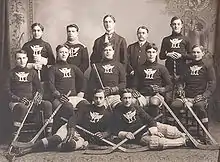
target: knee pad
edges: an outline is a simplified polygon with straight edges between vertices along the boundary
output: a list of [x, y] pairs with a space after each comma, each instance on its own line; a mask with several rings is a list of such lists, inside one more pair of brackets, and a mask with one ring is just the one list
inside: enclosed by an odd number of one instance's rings
[[148, 145], [150, 149], [155, 150], [162, 150], [164, 147], [164, 139], [154, 135], [150, 136], [146, 136], [142, 137], [141, 141]]
[[150, 96], [149, 103], [152, 107], [153, 106], [159, 107], [163, 104], [162, 103], [159, 97], [155, 96], [151, 97]]
[[148, 105], [148, 103], [146, 99], [142, 94], [141, 96], [137, 98], [137, 103], [138, 101], [139, 106], [144, 107]]
[[174, 139], [182, 137], [182, 134], [175, 126], [167, 125], [166, 132], [164, 135], [165, 135], [165, 137], [172, 139]]

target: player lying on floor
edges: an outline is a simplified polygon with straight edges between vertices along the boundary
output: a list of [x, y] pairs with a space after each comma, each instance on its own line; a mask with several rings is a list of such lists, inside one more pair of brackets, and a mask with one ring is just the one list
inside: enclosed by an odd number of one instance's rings
[[[113, 116], [114, 120], [114, 127], [112, 132], [120, 138], [122, 139], [127, 138], [131, 140], [136, 143], [145, 145], [149, 146], [150, 149], [154, 149], [158, 150], [163, 149], [176, 147], [181, 146], [185, 146], [188, 141], [185, 134], [179, 131], [176, 127], [165, 124], [164, 124], [157, 122], [150, 116], [139, 106], [133, 104], [132, 101], [132, 90], [130, 89], [124, 89], [121, 93], [121, 97], [122, 103], [117, 105], [115, 109], [114, 110]], [[132, 132], [136, 131], [138, 129], [145, 124], [147, 124], [147, 125], [146, 129], [145, 129], [135, 136]]]
[[[201, 121], [208, 130], [208, 116], [206, 108], [207, 102], [207, 101], [214, 91], [216, 86], [216, 80], [215, 73], [214, 69], [212, 65], [207, 65], [203, 63], [202, 59], [205, 53], [204, 54], [204, 49], [203, 47], [198, 45], [194, 45], [192, 48], [192, 55], [194, 59], [187, 67], [183, 76], [180, 77], [180, 81], [178, 85], [178, 91], [179, 96], [184, 98], [184, 101], [180, 98], [176, 98], [173, 102], [171, 106], [171, 107], [176, 114], [178, 116], [179, 116], [180, 110], [185, 108], [184, 107], [184, 102], [188, 105], [194, 109]], [[206, 140], [205, 135], [205, 133], [200, 137], [202, 141]]]

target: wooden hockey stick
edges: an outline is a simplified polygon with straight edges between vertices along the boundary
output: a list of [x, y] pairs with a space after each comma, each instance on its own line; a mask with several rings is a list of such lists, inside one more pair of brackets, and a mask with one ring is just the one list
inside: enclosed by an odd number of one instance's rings
[[[124, 139], [120, 142], [118, 144], [112, 145], [114, 146], [109, 149], [101, 151], [93, 151], [91, 152], [90, 150], [89, 154], [109, 154], [116, 150], [117, 148], [122, 147], [120, 146], [129, 140], [129, 139], [126, 138]], [[122, 152], [132, 153], [144, 151], [149, 150], [149, 149], [150, 148], [145, 146], [140, 148], [134, 149], [125, 149], [127, 150]], [[138, 134], [140, 132], [148, 126], [146, 125], [144, 125], [138, 129], [134, 132], [133, 133], [134, 136]], [[162, 114], [160, 114], [153, 119], [155, 120], [159, 119], [162, 116], [164, 115]], [[88, 155], [88, 152], [87, 153]]]
[[220, 148], [219, 145], [204, 145], [200, 143], [196, 140], [194, 138], [187, 130], [180, 121], [177, 117], [173, 112], [172, 110], [167, 104], [164, 100], [162, 96], [158, 93], [156, 94], [161, 100], [161, 101], [165, 107], [169, 112], [181, 128], [184, 132], [189, 138], [195, 146], [196, 148], [206, 150], [218, 150]]
[[196, 120], [199, 124], [203, 130], [210, 139], [214, 145], [218, 145], [217, 141], [216, 141], [205, 127], [201, 121], [195, 113], [190, 106], [186, 104], [186, 102], [185, 98], [181, 97], [184, 103], [184, 104], [186, 107], [191, 113]]

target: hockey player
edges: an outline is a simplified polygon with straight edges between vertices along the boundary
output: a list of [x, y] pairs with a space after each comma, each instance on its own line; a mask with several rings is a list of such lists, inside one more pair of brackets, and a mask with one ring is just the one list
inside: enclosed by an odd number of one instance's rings
[[115, 50], [114, 60], [115, 60], [123, 64], [125, 68], [127, 65], [127, 47], [126, 40], [122, 37], [115, 33], [115, 22], [116, 22], [115, 18], [111, 15], [105, 15], [103, 19], [103, 24], [106, 31], [106, 33], [100, 37], [95, 40], [93, 48], [93, 51], [90, 58], [91, 64], [94, 63], [100, 63], [103, 59], [104, 58], [103, 53], [103, 44], [106, 43], [110, 42], [114, 46]]
[[[210, 97], [214, 91], [216, 86], [216, 80], [215, 73], [214, 69], [212, 65], [207, 65], [203, 63], [202, 59], [204, 55], [204, 50], [203, 46], [195, 45], [192, 48], [192, 55], [194, 59], [191, 64], [190, 62], [187, 67], [184, 71], [185, 71], [185, 74], [180, 78], [180, 82], [178, 85], [178, 91], [179, 96], [184, 97], [185, 97], [184, 102], [179, 98], [173, 101], [172, 105], [171, 106], [177, 115], [178, 116], [180, 110], [184, 108], [184, 103], [191, 107], [196, 111], [198, 116], [203, 124], [208, 130], [208, 116], [206, 108], [207, 102], [207, 101]], [[204, 141], [205, 136], [201, 136], [202, 141]]]
[[154, 117], [157, 116], [159, 108], [162, 104], [160, 100], [156, 95], [156, 93], [159, 93], [163, 95], [167, 92], [172, 89], [172, 83], [168, 72], [165, 66], [162, 65], [157, 63], [156, 59], [158, 50], [155, 44], [150, 44], [145, 47], [146, 56], [146, 61], [143, 65], [139, 66], [135, 74], [133, 88], [139, 91], [143, 96], [138, 96], [137, 95], [140, 106], [144, 107], [148, 106], [148, 111], [150, 115]]
[[[40, 83], [38, 76], [35, 70], [27, 68], [28, 57], [27, 56], [27, 52], [23, 50], [18, 50], [15, 55], [16, 67], [11, 70], [8, 77], [7, 85], [6, 85], [10, 100], [9, 106], [12, 112], [13, 116], [14, 133], [16, 133], [18, 129], [21, 125], [23, 119], [28, 110], [27, 106], [29, 103], [33, 98], [35, 91], [39, 92], [39, 94], [35, 100], [34, 107], [35, 105], [34, 110], [38, 109], [42, 109], [43, 110], [45, 119], [48, 120], [52, 113], [52, 106], [50, 102], [48, 101], [42, 100], [43, 90]], [[52, 129], [52, 121], [51, 121], [48, 126], [46, 130], [48, 137], [51, 133]]]
[[86, 132], [79, 131], [80, 135], [86, 140], [87, 140], [91, 143], [96, 144], [101, 144], [99, 140], [96, 139], [99, 138], [106, 138], [110, 136], [110, 127], [112, 114], [110, 110], [105, 108], [105, 94], [104, 96], [105, 91], [102, 89], [96, 89], [94, 90], [93, 99], [93, 104], [88, 105], [79, 109], [77, 123], [82, 127], [88, 130], [96, 135], [96, 137], [94, 138], [90, 137], [92, 136], [85, 133]]
[[[102, 81], [105, 91], [105, 96], [108, 96], [109, 103], [113, 109], [113, 106], [114, 108], [116, 104], [120, 102], [119, 90], [125, 88], [126, 86], [126, 80], [125, 71], [123, 65], [113, 59], [114, 53], [114, 46], [110, 43], [104, 43], [103, 45], [104, 57], [101, 63], [96, 64], [97, 70], [93, 67], [93, 68], [90, 74], [89, 85], [90, 83], [90, 95], [93, 89], [102, 88], [101, 83]], [[100, 75], [100, 79], [99, 80], [98, 74]]]
[[131, 87], [133, 78], [134, 78], [134, 74], [137, 67], [145, 63], [146, 59], [145, 49], [146, 47], [149, 43], [147, 40], [148, 35], [149, 31], [147, 27], [145, 26], [139, 26], [137, 30], [137, 35], [138, 41], [134, 43], [129, 45], [127, 50], [128, 54], [128, 58], [127, 75], [127, 87]]
[[22, 49], [26, 51], [28, 55], [28, 63], [27, 67], [29, 68], [33, 68], [37, 70], [39, 74], [38, 74], [41, 79], [41, 81], [47, 81], [48, 77], [47, 79], [48, 73], [47, 75], [48, 70], [47, 65], [53, 65], [55, 62], [55, 58], [52, 51], [51, 45], [43, 40], [42, 39], [44, 28], [40, 23], [35, 23], [31, 26], [33, 37], [33, 39], [27, 42], [23, 45]]
[[[114, 126], [112, 129], [115, 135], [122, 139], [126, 138], [133, 141], [134, 142], [149, 146], [150, 149], [154, 149], [157, 150], [176, 147], [186, 145], [187, 140], [185, 134], [180, 132], [176, 127], [165, 124], [164, 124], [157, 122], [150, 116], [139, 106], [133, 104], [132, 100], [132, 96], [133, 90], [129, 89], [124, 89], [121, 93], [121, 97], [122, 103], [117, 105], [115, 109], [114, 110], [113, 116]], [[144, 125], [145, 123], [147, 126], [145, 129], [140, 132], [135, 137], [133, 133], [132, 133]]]
[[[79, 68], [77, 66], [70, 64], [67, 63], [67, 59], [69, 55], [69, 51], [67, 47], [64, 45], [58, 45], [56, 49], [57, 55], [57, 63], [49, 69], [49, 88], [52, 94], [54, 100], [53, 103], [54, 107], [56, 107], [61, 103], [63, 103], [62, 107], [58, 113], [61, 116], [67, 119], [68, 121], [68, 119], [72, 113], [73, 109], [77, 107], [81, 104], [88, 103], [83, 97], [84, 97], [84, 92], [86, 88], [86, 80], [83, 74]], [[77, 95], [76, 88], [76, 81], [75, 83], [76, 78], [82, 81], [82, 87], [79, 92]], [[71, 90], [71, 94], [68, 96], [65, 95]]]
[[67, 60], [67, 61], [69, 64], [73, 64], [75, 65], [84, 73], [87, 69], [89, 65], [89, 59], [87, 47], [84, 45], [78, 40], [79, 28], [76, 24], [71, 24], [66, 27], [67, 35], [67, 40], [64, 45], [66, 45], [69, 49], [69, 56]]

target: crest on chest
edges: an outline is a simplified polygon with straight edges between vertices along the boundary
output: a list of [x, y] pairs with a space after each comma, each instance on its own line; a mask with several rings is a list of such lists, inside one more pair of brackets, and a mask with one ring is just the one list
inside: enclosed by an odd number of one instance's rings
[[190, 74], [194, 76], [198, 76], [199, 74], [199, 72], [202, 68], [202, 66], [194, 65], [195, 66], [191, 66], [190, 69]]
[[149, 69], [145, 69], [144, 71], [145, 75], [145, 79], [154, 79], [154, 74], [155, 74], [157, 70]]
[[175, 39], [170, 39], [171, 44], [171, 48], [180, 48], [180, 43], [181, 43], [183, 39], [173, 38]]
[[132, 111], [129, 111], [126, 113], [122, 115], [127, 119], [128, 123], [134, 123], [132, 122], [136, 121], [136, 116], [135, 118], [136, 112], [136, 110]]
[[18, 77], [18, 81], [21, 82], [28, 82], [28, 77], [29, 73], [21, 72], [15, 72], [16, 76]]
[[102, 66], [104, 70], [104, 73], [113, 73], [113, 71], [114, 65], [106, 64], [108, 65], [104, 65]]
[[74, 57], [78, 56], [78, 52], [80, 48], [78, 47], [74, 48], [70, 48], [69, 51], [69, 57]]
[[59, 71], [62, 72], [63, 76], [63, 78], [70, 78], [71, 76], [71, 68], [60, 68]]
[[99, 121], [103, 116], [104, 115], [97, 113], [99, 112], [91, 112], [90, 110], [90, 118], [91, 116], [90, 122], [94, 123], [98, 123]]
[[34, 46], [30, 46], [33, 52], [34, 57], [36, 55], [41, 55], [41, 54], [43, 47], [42, 47], [39, 45], [32, 45]]

